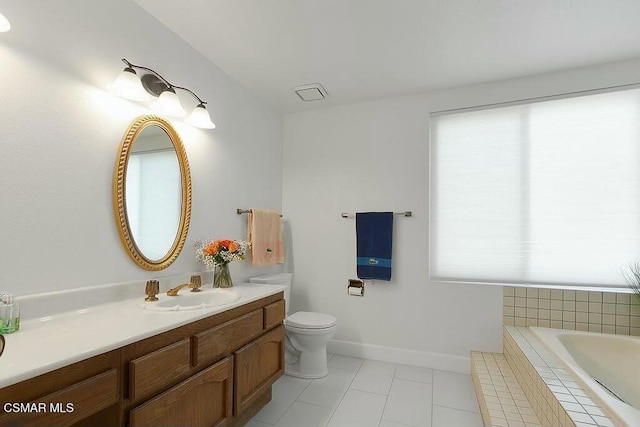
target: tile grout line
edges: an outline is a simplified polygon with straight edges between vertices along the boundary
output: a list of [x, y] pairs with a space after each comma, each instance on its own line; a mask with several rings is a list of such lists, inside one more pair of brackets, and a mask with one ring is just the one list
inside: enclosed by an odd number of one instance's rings
[[[438, 406], [444, 408], [455, 410], [468, 412], [477, 414], [481, 414], [479, 407], [477, 412], [475, 411], [470, 411], [468, 410], [446, 405], [440, 404], [436, 405], [433, 401], [433, 389], [435, 381], [433, 379], [435, 378], [432, 378], [432, 406]], [[436, 371], [451, 373], [458, 373], [460, 372], [449, 371], [438, 369], [431, 368], [434, 371], [438, 370]], [[469, 374], [461, 374], [463, 375], [467, 375], [470, 377], [473, 375]], [[475, 388], [474, 390], [474, 397], [475, 395]], [[472, 388], [473, 386], [473, 380], [472, 382]]]
[[[432, 384], [433, 381], [428, 382], [422, 381], [412, 380], [414, 379], [398, 378], [394, 377], [394, 379], [397, 379], [401, 381], [407, 381], [420, 384]], [[423, 368], [426, 369], [432, 369], [433, 371], [433, 368]], [[411, 365], [407, 365], [405, 366], [409, 366]]]
[[[482, 414], [478, 411], [479, 412], [474, 411], [470, 411], [465, 409], [455, 408], [457, 407], [448, 406], [440, 404], [436, 405], [432, 403], [432, 406], [439, 406], [439, 407], [453, 410], [460, 411], [469, 412], [467, 413]], [[433, 386], [432, 389], [433, 391]]]
[[456, 408], [451, 407], [443, 405], [437, 405], [433, 404], [432, 406], [437, 406], [443, 408], [450, 409], [458, 411], [466, 412], [472, 414], [480, 414], [480, 412], [472, 411], [464, 409]]
[[432, 368], [431, 389], [431, 409], [430, 426], [433, 427], [434, 407], [434, 373]]
[[[292, 402], [278, 419], [275, 424], [272, 425], [276, 426], [279, 423], [282, 418], [287, 414], [293, 405], [295, 403], [299, 401], [297, 400], [311, 384], [313, 382], [313, 378], [309, 382], [295, 398]], [[304, 402], [298, 402], [301, 403], [306, 403]]]
[[330, 423], [338, 408], [344, 399], [347, 393], [351, 388], [351, 386], [364, 362], [365, 359], [360, 359], [363, 361], [355, 372], [355, 373], [352, 379], [347, 388], [343, 394], [340, 400], [334, 409], [333, 408], [330, 416], [329, 419], [325, 425], [326, 426]]
[[391, 388], [395, 379], [395, 373], [396, 375], [398, 365], [394, 363], [394, 372], [392, 377], [390, 386], [389, 391], [386, 396], [385, 403], [382, 413], [379, 420], [378, 425], [380, 425], [384, 419], [384, 413], [386, 409], [390, 394]]
[[[316, 379], [311, 379], [296, 396], [294, 401], [288, 406], [280, 417], [276, 420], [275, 424], [265, 423], [271, 426], [275, 426], [282, 421], [285, 415], [289, 413], [294, 403], [302, 403], [320, 408], [329, 409], [331, 411], [324, 426], [330, 424], [337, 410], [342, 404], [347, 393], [352, 390], [365, 393], [381, 396], [385, 396], [385, 403], [379, 421], [378, 426], [386, 421], [393, 422], [384, 418], [384, 413], [388, 405], [391, 389], [395, 380], [404, 381], [417, 384], [428, 384], [423, 381], [418, 381], [411, 379], [398, 378], [396, 377], [400, 364], [394, 363], [394, 371], [391, 378], [391, 382], [389, 390], [386, 395], [363, 390], [354, 389], [352, 386], [362, 367], [368, 359], [361, 359], [362, 363], [353, 371], [353, 376], [347, 385], [338, 402], [334, 408], [329, 408], [311, 403], [298, 401], [300, 397]], [[445, 405], [435, 405], [434, 400], [434, 392], [435, 388], [434, 381], [434, 373], [435, 369], [429, 368], [431, 372], [431, 381], [429, 382], [431, 390], [430, 415], [430, 423], [433, 427], [434, 417], [434, 411], [435, 407], [440, 407], [472, 414], [478, 414], [477, 411], [462, 409]], [[348, 369], [338, 368], [332, 368], [338, 370], [349, 371]]]

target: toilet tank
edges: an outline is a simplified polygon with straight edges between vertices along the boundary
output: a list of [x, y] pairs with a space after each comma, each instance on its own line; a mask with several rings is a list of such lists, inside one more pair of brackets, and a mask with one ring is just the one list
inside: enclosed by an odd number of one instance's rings
[[284, 291], [284, 295], [286, 307], [286, 313], [289, 314], [290, 300], [290, 293], [292, 281], [292, 273], [277, 273], [275, 274], [265, 275], [252, 278], [248, 279], [250, 283], [254, 283], [272, 285], [279, 285], [285, 287]]

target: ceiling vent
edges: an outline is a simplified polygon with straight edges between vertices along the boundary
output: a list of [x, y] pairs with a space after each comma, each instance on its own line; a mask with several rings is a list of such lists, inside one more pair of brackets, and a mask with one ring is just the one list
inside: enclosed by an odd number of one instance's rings
[[305, 102], [315, 101], [322, 100], [326, 98], [327, 94], [326, 90], [318, 83], [304, 85], [293, 88], [294, 90], [301, 100]]

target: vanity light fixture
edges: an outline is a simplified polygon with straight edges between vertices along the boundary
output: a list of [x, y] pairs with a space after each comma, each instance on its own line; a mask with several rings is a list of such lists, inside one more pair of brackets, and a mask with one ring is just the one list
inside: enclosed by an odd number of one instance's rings
[[[184, 117], [188, 114], [182, 106], [179, 98], [176, 93], [175, 89], [179, 89], [187, 92], [197, 99], [198, 104], [193, 111], [184, 121], [193, 126], [206, 129], [212, 129], [216, 126], [211, 120], [210, 116], [205, 107], [206, 102], [197, 96], [194, 92], [187, 88], [173, 85], [155, 71], [149, 68], [132, 64], [125, 59], [121, 60], [127, 65], [114, 82], [107, 87], [109, 91], [121, 97], [132, 100], [145, 102], [153, 99], [150, 95], [158, 98], [152, 105], [152, 109], [161, 114], [173, 117]], [[134, 69], [144, 70], [148, 72], [139, 77]]]
[[172, 117], [184, 117], [188, 114], [182, 106], [178, 97], [173, 88], [169, 87], [159, 95], [158, 99], [153, 103], [152, 107], [156, 112]]
[[10, 22], [8, 20], [5, 16], [0, 13], [0, 32], [8, 32], [11, 28]]
[[150, 96], [144, 88], [140, 79], [132, 67], [128, 66], [120, 73], [114, 82], [107, 86], [107, 89], [112, 93], [123, 98], [131, 100], [144, 102], [152, 100]]

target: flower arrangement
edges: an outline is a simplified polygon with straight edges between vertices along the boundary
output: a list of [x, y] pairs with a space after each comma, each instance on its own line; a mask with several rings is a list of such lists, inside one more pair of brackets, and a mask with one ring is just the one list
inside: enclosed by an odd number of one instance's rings
[[250, 246], [248, 242], [240, 240], [235, 240], [224, 239], [220, 240], [207, 240], [196, 242], [196, 259], [205, 264], [208, 269], [213, 269], [216, 265], [220, 266], [225, 265], [235, 260], [244, 260], [246, 253]]

